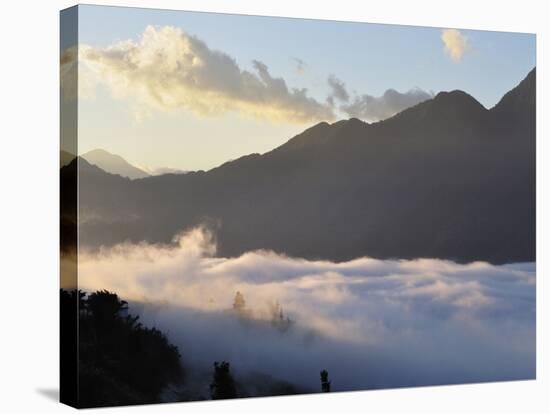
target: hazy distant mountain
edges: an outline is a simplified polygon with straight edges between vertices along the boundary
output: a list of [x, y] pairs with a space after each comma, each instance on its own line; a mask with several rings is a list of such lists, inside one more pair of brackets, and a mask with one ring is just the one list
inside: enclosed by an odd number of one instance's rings
[[116, 155], [102, 149], [96, 149], [85, 153], [81, 156], [90, 163], [97, 166], [103, 170], [112, 174], [115, 174], [132, 179], [148, 177], [150, 174], [132, 165], [118, 155]]
[[[462, 261], [485, 260], [493, 262], [531, 261], [535, 259], [535, 74], [534, 69], [521, 84], [506, 94], [494, 108], [488, 110], [472, 97], [461, 91], [444, 92], [389, 119], [371, 125], [356, 119], [316, 124], [269, 153], [248, 155], [206, 172], [158, 176], [132, 181], [92, 168], [84, 162], [80, 166], [80, 244], [91, 247], [124, 241], [170, 242], [175, 233], [203, 223], [215, 227], [220, 255], [230, 256], [254, 249], [271, 249], [297, 257], [345, 260], [361, 256], [408, 258], [431, 257]], [[61, 170], [68, 180], [76, 168], [75, 162]]]
[[170, 168], [164, 167], [166, 168], [158, 168], [146, 171], [151, 175], [155, 175], [172, 174], [185, 174], [189, 172], [189, 171], [174, 168]]

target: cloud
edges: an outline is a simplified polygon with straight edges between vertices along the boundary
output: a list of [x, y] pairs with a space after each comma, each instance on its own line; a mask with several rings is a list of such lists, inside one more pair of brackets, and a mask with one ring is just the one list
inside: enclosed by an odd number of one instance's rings
[[341, 105], [340, 110], [349, 116], [364, 119], [370, 121], [379, 121], [390, 117], [410, 107], [429, 99], [433, 98], [433, 94], [427, 92], [417, 88], [404, 93], [401, 93], [393, 89], [388, 89], [382, 96], [378, 97], [366, 94], [357, 96], [348, 104]]
[[460, 62], [465, 54], [468, 52], [469, 48], [468, 38], [462, 34], [459, 30], [455, 29], [443, 29], [442, 32], [441, 38], [444, 44], [445, 52], [450, 56], [452, 60], [456, 62]]
[[295, 71], [299, 74], [304, 74], [308, 66], [306, 62], [299, 58], [293, 57], [291, 58], [293, 62], [295, 67]]
[[[138, 41], [128, 40], [102, 48], [84, 45], [66, 50], [61, 57], [61, 75], [64, 98], [73, 99], [77, 96], [75, 77], [76, 63], [78, 58], [78, 96], [85, 98], [93, 97], [97, 86], [101, 83], [106, 84], [116, 98], [134, 100], [136, 120], [149, 116], [153, 110], [169, 111], [178, 110], [188, 110], [203, 116], [215, 116], [230, 112], [238, 112], [262, 119], [300, 124], [335, 120], [340, 113], [374, 122], [388, 117], [433, 96], [417, 88], [403, 94], [389, 88], [382, 97], [377, 97], [367, 94], [350, 96], [343, 81], [331, 74], [327, 80], [330, 91], [325, 104], [308, 95], [308, 90], [304, 88], [289, 88], [284, 78], [272, 76], [267, 65], [259, 60], [252, 60], [253, 71], [243, 70], [232, 57], [220, 51], [212, 50], [200, 39], [174, 27], [158, 27], [148, 26]], [[302, 59], [292, 58], [299, 73], [303, 73], [307, 65]], [[340, 106], [335, 108], [337, 102], [341, 102]]]
[[347, 102], [349, 99], [349, 95], [347, 91], [344, 83], [334, 75], [330, 75], [328, 79], [328, 84], [331, 89], [331, 93], [328, 98], [328, 102], [331, 104], [334, 104], [334, 100], [338, 100], [342, 102]]
[[202, 40], [174, 27], [158, 27], [148, 26], [138, 41], [128, 40], [103, 48], [81, 45], [79, 49], [79, 56], [83, 67], [81, 76], [95, 76], [97, 80], [106, 82], [117, 98], [133, 97], [141, 104], [156, 110], [189, 110], [203, 116], [219, 115], [231, 111], [238, 111], [258, 118], [295, 123], [309, 123], [321, 120], [333, 120], [335, 116], [331, 108], [309, 96], [307, 89], [290, 89], [284, 79], [272, 76], [265, 64], [259, 61], [253, 61], [254, 72], [242, 69], [232, 57], [222, 52], [210, 49]]
[[78, 59], [79, 49], [75, 46], [71, 46], [62, 51], [60, 59], [60, 84], [62, 95], [62, 101], [66, 102], [77, 99], [79, 97], [88, 99], [95, 97], [95, 90], [97, 82], [96, 78], [88, 74], [85, 69], [78, 66]]
[[[259, 372], [314, 390], [318, 390], [318, 371], [328, 368], [335, 390], [344, 390], [530, 378], [535, 375], [535, 267], [532, 263], [497, 266], [484, 263], [457, 264], [449, 261], [422, 259], [408, 261], [361, 258], [346, 262], [311, 261], [283, 256], [267, 251], [253, 251], [234, 258], [215, 257], [216, 248], [213, 235], [200, 227], [179, 236], [176, 247], [142, 244], [123, 244], [94, 253], [84, 251], [78, 259], [80, 289], [110, 289], [131, 302], [131, 310], [140, 314], [145, 323], [159, 327], [180, 347], [185, 362], [207, 386], [212, 360], [228, 359], [240, 379]], [[280, 330], [273, 323], [273, 306], [278, 302], [293, 322], [289, 329]], [[231, 310], [236, 290], [244, 294], [247, 310], [245, 317]]]
[[339, 110], [346, 115], [370, 121], [379, 121], [390, 117], [408, 108], [433, 97], [433, 95], [418, 88], [409, 91], [405, 93], [400, 93], [393, 89], [388, 89], [382, 96], [378, 97], [366, 94], [360, 95], [355, 95], [352, 99], [348, 92], [345, 83], [334, 75], [330, 75], [327, 82], [331, 90], [331, 92], [327, 99], [328, 104], [332, 106], [336, 105], [337, 100], [341, 103]]
[[[367, 94], [351, 96], [344, 82], [332, 74], [328, 79], [329, 93], [324, 103], [309, 96], [307, 88], [290, 88], [283, 78], [273, 76], [265, 63], [258, 60], [252, 60], [252, 71], [241, 68], [233, 58], [224, 52], [210, 49], [206, 43], [178, 28], [169, 26], [159, 27], [148, 26], [137, 41], [131, 40], [118, 42], [103, 48], [82, 44], [64, 51], [60, 60], [62, 90], [65, 99], [92, 98], [98, 85], [106, 84], [115, 98], [131, 100], [136, 120], [152, 116], [152, 111], [188, 110], [202, 116], [218, 116], [230, 112], [239, 112], [258, 118], [278, 122], [305, 124], [321, 121], [332, 121], [344, 115], [375, 121], [389, 117], [406, 108], [433, 96], [417, 88], [403, 94], [389, 88], [381, 98]], [[308, 65], [300, 58], [293, 58], [298, 73], [303, 73]], [[76, 70], [78, 70], [78, 88], [76, 80]]]

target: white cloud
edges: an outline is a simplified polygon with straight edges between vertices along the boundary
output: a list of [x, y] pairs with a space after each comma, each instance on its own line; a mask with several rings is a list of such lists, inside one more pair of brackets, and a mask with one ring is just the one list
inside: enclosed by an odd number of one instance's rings
[[[139, 311], [146, 323], [158, 325], [180, 347], [187, 365], [209, 369], [213, 360], [228, 359], [240, 377], [259, 371], [314, 389], [318, 388], [318, 371], [323, 368], [329, 369], [335, 390], [451, 383], [455, 382], [529, 378], [534, 375], [535, 349], [535, 264], [493, 266], [486, 263], [457, 264], [449, 261], [425, 259], [406, 261], [363, 258], [341, 263], [290, 258], [266, 251], [249, 252], [236, 258], [215, 258], [214, 237], [200, 227], [181, 236], [176, 247], [124, 244], [95, 253], [83, 253], [79, 258], [79, 282], [82, 289], [110, 289], [132, 302], [132, 309]], [[270, 323], [272, 305], [279, 302], [295, 324], [286, 332], [277, 331]], [[236, 290], [244, 293], [250, 317], [243, 320], [229, 310]]]
[[452, 60], [456, 62], [460, 62], [469, 49], [469, 43], [467, 37], [462, 34], [459, 30], [455, 29], [443, 29], [442, 32], [441, 38], [443, 42], [446, 53], [450, 56]]
[[[65, 98], [76, 98], [77, 93], [75, 73], [78, 59], [78, 96], [82, 98], [92, 98], [99, 84], [106, 84], [115, 98], [130, 100], [136, 120], [150, 117], [154, 111], [188, 110], [202, 116], [217, 116], [229, 112], [236, 112], [271, 121], [301, 124], [309, 124], [320, 121], [332, 121], [342, 115], [375, 121], [387, 118], [408, 107], [432, 96], [418, 88], [402, 94], [389, 88], [382, 97], [376, 97], [366, 94], [351, 96], [344, 82], [331, 74], [328, 79], [329, 92], [325, 102], [321, 102], [310, 96], [306, 88], [290, 88], [282, 77], [273, 77], [266, 64], [258, 60], [252, 61], [253, 71], [245, 70], [238, 65], [234, 58], [223, 52], [211, 49], [202, 40], [185, 32], [178, 28], [169, 26], [159, 27], [148, 26], [137, 41], [131, 40], [119, 42], [103, 48], [82, 44], [78, 48], [78, 58], [76, 48], [67, 49], [61, 56], [61, 80]], [[308, 65], [301, 59], [292, 58], [298, 73], [303, 73]]]
[[175, 27], [159, 27], [147, 26], [139, 41], [128, 40], [103, 48], [81, 45], [79, 51], [82, 67], [81, 76], [89, 76], [95, 72], [96, 79], [108, 84], [115, 96], [123, 98], [132, 97], [141, 104], [157, 110], [170, 110], [185, 109], [204, 116], [221, 114], [230, 111], [236, 111], [264, 119], [297, 123], [309, 123], [317, 121], [335, 119], [331, 108], [309, 96], [307, 89], [290, 89], [283, 78], [273, 77], [264, 63], [257, 61], [253, 62], [255, 73], [242, 69], [232, 57], [222, 52], [210, 49], [203, 41]]

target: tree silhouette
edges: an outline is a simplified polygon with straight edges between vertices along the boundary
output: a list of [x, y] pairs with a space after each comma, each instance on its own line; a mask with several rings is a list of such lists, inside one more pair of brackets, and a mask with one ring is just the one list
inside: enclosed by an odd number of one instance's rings
[[182, 377], [179, 349], [168, 342], [164, 334], [155, 328], [147, 328], [138, 322], [139, 317], [127, 314], [128, 308], [127, 302], [119, 299], [116, 294], [106, 291], [93, 292], [86, 300], [86, 294], [79, 291], [70, 293], [61, 290], [61, 303], [62, 323], [73, 323], [67, 315], [76, 315], [76, 303], [78, 299], [78, 401], [76, 405], [83, 408], [116, 405], [138, 404], [160, 402], [160, 395], [169, 383], [178, 383]]
[[291, 326], [294, 322], [287, 316], [285, 316], [282, 305], [281, 306], [277, 300], [274, 304], [270, 304], [271, 324], [282, 332], [286, 332]]
[[238, 291], [237, 291], [235, 295], [233, 306], [233, 309], [238, 312], [242, 312], [245, 310], [246, 306], [246, 302], [243, 295]]
[[321, 388], [322, 392], [330, 392], [331, 390], [331, 383], [328, 379], [328, 372], [327, 370], [323, 370], [320, 372], [321, 382]]
[[231, 374], [230, 370], [230, 366], [229, 362], [223, 361], [220, 363], [216, 361], [214, 364], [214, 371], [213, 380], [210, 386], [211, 394], [212, 399], [216, 400], [219, 399], [225, 399], [236, 398], [237, 394], [234, 380]]
[[105, 327], [110, 324], [115, 324], [119, 319], [122, 313], [128, 310], [128, 305], [126, 301], [120, 300], [116, 294], [108, 292], [107, 289], [90, 294], [85, 304], [84, 309], [90, 312], [96, 324], [101, 325]]

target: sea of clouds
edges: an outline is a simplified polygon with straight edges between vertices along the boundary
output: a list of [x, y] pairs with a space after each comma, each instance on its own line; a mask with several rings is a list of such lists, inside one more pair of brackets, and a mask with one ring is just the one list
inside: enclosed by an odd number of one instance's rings
[[[216, 258], [215, 237], [203, 227], [179, 235], [176, 245], [123, 244], [96, 252], [80, 253], [78, 267], [79, 287], [84, 290], [109, 289], [130, 302], [130, 313], [139, 314], [145, 324], [158, 327], [178, 346], [190, 376], [202, 382], [200, 392], [207, 394], [208, 377], [213, 361], [229, 360], [235, 376], [243, 382], [261, 374], [292, 383], [306, 390], [319, 391], [319, 370], [328, 369], [334, 391], [471, 382], [529, 379], [535, 377], [535, 263], [496, 265], [479, 262], [464, 264], [432, 259], [402, 260], [379, 260], [365, 257], [341, 263], [293, 258], [266, 251], [253, 251], [234, 258]], [[232, 307], [236, 291], [242, 292], [246, 302], [245, 312], [235, 312]], [[282, 306], [285, 324], [273, 323], [273, 309]]]

